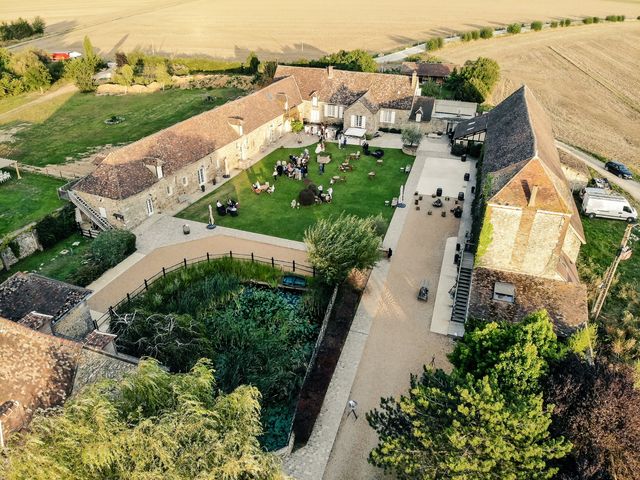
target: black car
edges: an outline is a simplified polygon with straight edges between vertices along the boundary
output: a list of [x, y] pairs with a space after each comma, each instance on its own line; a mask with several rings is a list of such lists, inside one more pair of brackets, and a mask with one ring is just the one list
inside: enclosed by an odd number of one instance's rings
[[606, 162], [605, 165], [605, 169], [619, 177], [626, 179], [633, 179], [632, 173], [624, 164], [616, 162]]

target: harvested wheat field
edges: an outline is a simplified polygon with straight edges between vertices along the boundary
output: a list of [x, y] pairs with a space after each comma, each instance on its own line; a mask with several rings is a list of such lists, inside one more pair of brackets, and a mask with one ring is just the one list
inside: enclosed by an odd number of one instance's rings
[[493, 98], [493, 104], [498, 103], [523, 83], [527, 84], [546, 108], [551, 116], [557, 138], [566, 142], [608, 158], [620, 160], [640, 170], [640, 21], [621, 24], [608, 24], [574, 27], [557, 31], [547, 31], [447, 47], [439, 56], [459, 64], [479, 56], [486, 56], [496, 59], [501, 66], [502, 78]]
[[103, 55], [113, 54], [116, 49], [130, 50], [137, 47], [166, 53], [201, 54], [230, 59], [244, 59], [251, 49], [264, 58], [290, 59], [304, 57], [310, 58], [341, 49], [363, 48], [375, 53], [407, 45], [434, 35], [439, 35], [486, 26], [497, 26], [516, 21], [546, 20], [564, 17], [579, 18], [590, 15], [624, 14], [631, 18], [640, 15], [640, 0], [540, 0], [530, 1], [496, 0], [481, 2], [474, 0], [459, 0], [445, 3], [434, 0], [398, 0], [392, 3], [380, 0], [305, 2], [286, 0], [215, 0], [112, 0], [100, 2], [89, 0], [1, 0], [0, 5], [0, 19], [41, 16], [46, 20], [48, 37], [36, 41], [32, 44], [50, 50], [79, 48], [83, 37], [88, 34]]

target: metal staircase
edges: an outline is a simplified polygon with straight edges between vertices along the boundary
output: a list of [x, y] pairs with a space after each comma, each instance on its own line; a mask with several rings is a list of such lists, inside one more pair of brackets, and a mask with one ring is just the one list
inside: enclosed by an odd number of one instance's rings
[[113, 227], [108, 221], [97, 212], [83, 199], [70, 190], [66, 190], [66, 196], [70, 202], [71, 202], [83, 213], [96, 225], [103, 231], [112, 229]]
[[459, 265], [457, 281], [451, 320], [463, 324], [466, 322], [468, 313], [470, 296], [472, 281], [472, 275], [474, 263], [474, 255], [470, 252], [463, 252]]

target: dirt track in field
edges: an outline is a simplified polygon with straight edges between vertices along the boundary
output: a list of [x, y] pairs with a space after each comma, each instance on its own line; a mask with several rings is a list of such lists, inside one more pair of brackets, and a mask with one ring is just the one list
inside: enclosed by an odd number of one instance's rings
[[434, 0], [399, 0], [393, 3], [377, 0], [310, 2], [247, 0], [240, 2], [228, 0], [115, 0], [96, 2], [85, 0], [5, 0], [0, 3], [0, 19], [43, 17], [47, 23], [47, 36], [30, 44], [52, 50], [79, 48], [84, 36], [88, 34], [102, 54], [113, 54], [117, 49], [131, 50], [137, 47], [168, 53], [205, 54], [217, 57], [244, 59], [248, 51], [255, 50], [262, 57], [285, 59], [316, 56], [341, 49], [363, 48], [377, 52], [404, 46], [429, 37], [488, 26], [501, 26], [515, 21], [550, 20], [564, 17], [579, 18], [590, 15], [624, 14], [631, 18], [640, 15], [640, 0], [538, 0], [534, 1], [493, 0], [480, 4], [474, 0], [461, 0], [445, 3]]
[[640, 171], [640, 67], [640, 22], [612, 24], [572, 27], [559, 31], [547, 31], [447, 47], [438, 55], [461, 65], [465, 60], [485, 56], [496, 59], [501, 65], [502, 78], [494, 94], [493, 103], [499, 102], [522, 84], [526, 83], [545, 107], [552, 119], [556, 135], [560, 140], [606, 157], [623, 161]]

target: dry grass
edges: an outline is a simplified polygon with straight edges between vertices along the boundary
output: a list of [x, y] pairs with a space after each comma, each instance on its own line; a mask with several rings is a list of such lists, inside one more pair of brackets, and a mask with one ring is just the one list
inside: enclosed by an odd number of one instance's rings
[[256, 50], [260, 55], [285, 59], [311, 57], [341, 49], [363, 48], [376, 52], [397, 48], [433, 36], [485, 26], [497, 26], [519, 21], [543, 20], [592, 15], [622, 14], [635, 18], [640, 12], [639, 0], [538, 0], [534, 1], [492, 0], [481, 4], [474, 0], [459, 0], [445, 4], [436, 0], [400, 0], [393, 3], [367, 0], [333, 1], [321, 3], [306, 2], [249, 0], [240, 3], [233, 0], [114, 0], [99, 2], [84, 0], [32, 0], [12, 1], [0, 1], [0, 18], [33, 17], [40, 14], [48, 23], [47, 33], [62, 33], [57, 36], [36, 40], [34, 44], [53, 50], [80, 47], [83, 35], [89, 35], [102, 54], [111, 54], [117, 49], [131, 50], [136, 47], [174, 53], [203, 54], [224, 58], [244, 59], [248, 50]]
[[501, 64], [502, 78], [493, 98], [494, 103], [499, 102], [524, 82], [531, 88], [550, 114], [557, 138], [608, 158], [620, 160], [640, 170], [640, 62], [640, 23], [635, 21], [622, 24], [608, 24], [576, 27], [555, 31], [548, 31], [448, 47], [438, 55], [459, 64], [469, 59], [484, 55], [495, 59]]

